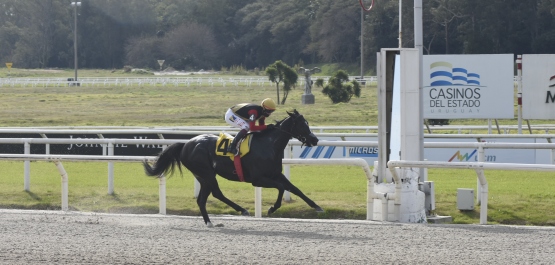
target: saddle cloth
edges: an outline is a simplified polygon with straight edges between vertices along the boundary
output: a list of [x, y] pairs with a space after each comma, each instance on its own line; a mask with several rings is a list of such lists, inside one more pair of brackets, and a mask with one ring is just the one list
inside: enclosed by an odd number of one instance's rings
[[[234, 160], [234, 155], [231, 153], [227, 151], [228, 147], [231, 143], [234, 137], [227, 133], [221, 132], [220, 133], [216, 143], [216, 149], [215, 151], [216, 155], [221, 156], [227, 156], [232, 160]], [[250, 150], [250, 147], [252, 138], [252, 134], [248, 134], [243, 140], [240, 144], [240, 156], [242, 157], [247, 154]]]

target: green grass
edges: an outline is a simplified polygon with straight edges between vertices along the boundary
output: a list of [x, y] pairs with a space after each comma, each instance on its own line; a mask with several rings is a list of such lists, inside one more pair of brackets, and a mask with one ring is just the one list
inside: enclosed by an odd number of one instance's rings
[[[500, 170], [486, 170], [485, 175], [488, 182], [488, 222], [493, 223], [527, 225], [555, 225], [555, 212], [553, 206], [555, 199], [553, 189], [555, 182], [554, 174], [550, 172], [498, 171]], [[434, 181], [436, 196], [436, 213], [452, 216], [454, 223], [476, 223], [479, 219], [480, 205], [472, 211], [460, 211], [456, 209], [457, 188], [467, 188], [474, 189], [477, 193], [477, 177], [474, 170], [429, 169], [428, 174], [428, 180]]]
[[[107, 184], [107, 163], [63, 162], [69, 177], [69, 204], [71, 209], [82, 211], [140, 213], [158, 213], [158, 179], [146, 177], [140, 163], [116, 163], [114, 173], [115, 195], [108, 195]], [[330, 170], [323, 171], [311, 166], [293, 166], [291, 171], [293, 183], [324, 208], [329, 209], [328, 213], [319, 215], [301, 200], [293, 195], [293, 202], [284, 202], [282, 207], [274, 216], [293, 217], [300, 215], [304, 217], [315, 217], [364, 219], [366, 215], [366, 178], [361, 168], [345, 166], [329, 166]], [[4, 169], [0, 183], [2, 198], [0, 205], [5, 208], [44, 209], [61, 209], [61, 180], [56, 167], [51, 162], [32, 162], [31, 170], [30, 192], [23, 192], [23, 162], [0, 161], [0, 165]], [[198, 215], [199, 213], [194, 196], [193, 177], [187, 170], [181, 178], [178, 174], [167, 179], [167, 213], [177, 214]], [[253, 185], [219, 179], [221, 188], [226, 196], [254, 213], [254, 190]], [[234, 210], [210, 196], [207, 210], [213, 214], [237, 214]], [[263, 189], [263, 204], [266, 209], [273, 205], [277, 196], [277, 189]]]
[[[39, 126], [97, 126], [102, 125], [125, 126], [186, 126], [209, 125], [225, 125], [223, 115], [229, 107], [240, 102], [251, 102], [258, 103], [263, 99], [269, 97], [276, 98], [276, 87], [221, 87], [129, 86], [120, 87], [2, 87], [2, 95], [0, 123], [6, 126], [34, 127]], [[270, 119], [281, 119], [286, 117], [285, 110], [298, 109], [312, 125], [344, 125], [361, 124], [372, 125], [377, 123], [377, 103], [369, 100], [376, 95], [374, 87], [363, 88], [362, 97], [353, 99], [349, 104], [332, 104], [330, 100], [320, 93], [315, 93], [316, 105], [301, 105], [301, 96], [304, 90], [296, 89], [290, 92], [285, 106], [278, 106], [278, 110]]]
[[[115, 195], [108, 195], [107, 184], [107, 163], [64, 162], [64, 166], [69, 176], [69, 205], [72, 210], [95, 212], [128, 213], [158, 213], [158, 180], [145, 176], [139, 163], [115, 163]], [[274, 217], [348, 219], [366, 219], [366, 178], [361, 168], [350, 166], [291, 166], [291, 181], [318, 204], [325, 209], [325, 213], [318, 214], [297, 197], [292, 194], [292, 202], [283, 202], [282, 208], [273, 214]], [[542, 225], [555, 225], [555, 212], [552, 206], [555, 201], [555, 196], [552, 192], [555, 181], [552, 173], [544, 172], [529, 173], [516, 171], [486, 171], [486, 177], [489, 183], [488, 224]], [[51, 162], [33, 162], [31, 166], [31, 192], [23, 192], [23, 162], [0, 161], [4, 173], [0, 179], [0, 188], [2, 196], [0, 207], [4, 208], [60, 210], [61, 206], [61, 181], [56, 167]], [[436, 214], [452, 216], [455, 224], [479, 223], [480, 205], [472, 211], [459, 211], [456, 207], [457, 188], [467, 188], [476, 189], [476, 173], [472, 170], [430, 169], [428, 178], [436, 184]], [[193, 194], [193, 177], [187, 170], [182, 177], [176, 175], [167, 179], [167, 214], [190, 215], [200, 215]], [[232, 182], [219, 178], [221, 189], [227, 197], [254, 213], [254, 189], [250, 184]], [[210, 196], [207, 207], [210, 214], [239, 214], [226, 205]], [[276, 202], [277, 191], [273, 189], [263, 189], [263, 216], [267, 216], [265, 211]]]
[[[222, 116], [228, 107], [239, 102], [258, 102], [267, 97], [276, 98], [275, 87], [211, 87], [135, 86], [131, 87], [59, 87], [37, 88], [2, 87], [0, 123], [7, 127], [70, 126], [172, 126], [225, 125]], [[69, 204], [72, 209], [83, 211], [145, 213], [158, 213], [158, 184], [156, 180], [145, 176], [139, 163], [115, 163], [115, 195], [107, 195], [107, 163], [66, 163], [63, 164], [69, 175]], [[293, 202], [284, 202], [281, 209], [274, 213], [275, 217], [366, 219], [366, 180], [362, 170], [356, 167], [334, 166], [291, 166], [292, 182], [327, 211], [319, 215], [293, 195]], [[555, 198], [553, 173], [510, 171], [486, 171], [489, 187], [488, 222], [507, 224], [555, 225]], [[0, 208], [50, 209], [60, 209], [61, 201], [60, 196], [61, 186], [59, 174], [53, 164], [45, 162], [33, 162], [31, 168], [31, 192], [23, 192], [23, 162], [0, 161], [3, 171], [0, 177]], [[367, 125], [377, 125], [376, 87], [365, 87], [360, 98], [353, 98], [350, 103], [332, 104], [330, 100], [313, 88], [316, 105], [300, 105], [303, 88], [292, 89], [285, 105], [270, 117], [277, 120], [285, 117], [284, 110], [295, 108], [303, 114], [312, 126]], [[476, 173], [470, 170], [429, 169], [429, 180], [434, 181], [436, 190], [436, 214], [453, 216], [454, 223], [479, 223], [479, 205], [474, 211], [462, 212], [456, 209], [456, 188], [476, 188]], [[174, 176], [168, 180], [167, 206], [169, 214], [199, 215], [196, 201], [193, 197], [193, 177], [186, 171], [183, 178]], [[220, 180], [224, 194], [254, 213], [254, 191], [252, 185]], [[72, 70], [62, 70], [52, 73], [40, 70], [28, 71], [13, 69], [12, 75], [37, 77], [54, 76], [72, 76]], [[208, 206], [210, 214], [236, 214], [233, 210], [211, 197]], [[273, 205], [277, 194], [275, 190], [263, 189], [263, 211]], [[80, 70], [80, 76], [107, 76], [124, 74], [103, 70]], [[471, 125], [487, 125], [487, 120], [451, 120], [452, 124]], [[500, 124], [517, 124], [516, 119], [500, 120]], [[0, 77], [6, 75], [7, 70], [0, 67]], [[534, 121], [534, 124], [549, 123], [553, 121]]]

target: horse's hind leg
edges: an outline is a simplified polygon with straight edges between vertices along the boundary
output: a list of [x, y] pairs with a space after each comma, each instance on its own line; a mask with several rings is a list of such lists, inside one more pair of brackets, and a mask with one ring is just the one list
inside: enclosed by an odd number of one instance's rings
[[207, 199], [211, 192], [210, 190], [210, 186], [209, 185], [205, 185], [201, 182], [201, 186], [197, 200], [197, 204], [199, 208], [206, 225], [209, 227], [213, 227], [213, 225], [211, 222], [207, 213], [206, 207]]

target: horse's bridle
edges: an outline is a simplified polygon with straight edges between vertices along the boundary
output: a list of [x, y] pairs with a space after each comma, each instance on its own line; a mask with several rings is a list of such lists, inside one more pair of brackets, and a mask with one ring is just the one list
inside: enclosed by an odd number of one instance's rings
[[[296, 135], [291, 132], [287, 131], [282, 129], [281, 126], [276, 127], [281, 131], [300, 141], [303, 145], [305, 145], [307, 141], [307, 138], [301, 134]], [[297, 118], [302, 117], [302, 115], [299, 115], [293, 118], [291, 128], [293, 128], [295, 127]]]

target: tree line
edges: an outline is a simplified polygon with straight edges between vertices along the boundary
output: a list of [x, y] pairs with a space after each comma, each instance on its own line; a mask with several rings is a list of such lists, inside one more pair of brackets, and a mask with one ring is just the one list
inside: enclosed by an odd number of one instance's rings
[[[239, 65], [248, 69], [263, 68], [279, 60], [291, 65], [327, 63], [346, 63], [355, 64], [361, 60], [360, 39], [362, 34], [364, 44], [363, 51], [366, 67], [371, 70], [375, 65], [375, 57], [380, 48], [398, 48], [398, 31], [399, 15], [398, 0], [378, 0], [372, 10], [362, 14], [358, 0], [283, 0], [277, 1], [249, 0], [81, 0], [82, 5], [77, 8], [78, 59], [80, 68], [121, 68], [127, 65], [140, 68], [158, 69], [157, 60], [165, 60], [165, 65], [179, 70], [220, 69]], [[425, 0], [423, 4], [424, 54], [489, 54], [493, 53], [534, 54], [555, 53], [555, 0]], [[69, 4], [74, 0], [0, 0], [0, 62], [14, 62], [14, 68], [73, 68], [74, 7]], [[403, 47], [413, 47], [413, 1], [403, 0], [402, 43]]]

